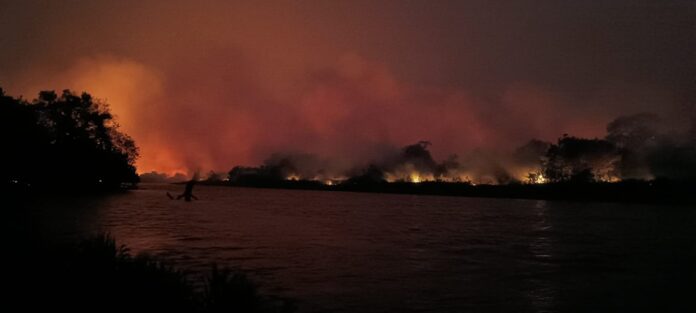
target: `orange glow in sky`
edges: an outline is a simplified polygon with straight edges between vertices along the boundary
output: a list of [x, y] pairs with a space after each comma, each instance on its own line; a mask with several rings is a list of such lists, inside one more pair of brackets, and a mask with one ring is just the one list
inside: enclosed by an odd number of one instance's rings
[[[658, 109], [663, 116], [677, 120], [688, 96], [681, 91], [696, 67], [693, 57], [695, 34], [669, 32], [694, 26], [689, 11], [676, 7], [659, 10], [635, 5], [621, 12], [605, 10], [597, 3], [550, 5], [549, 14], [540, 14], [529, 0], [505, 7], [478, 1], [437, 2], [335, 1], [241, 2], [215, 1], [189, 2], [91, 1], [87, 3], [17, 3], [0, 11], [0, 20], [13, 25], [11, 32], [0, 23], [0, 84], [10, 94], [31, 98], [44, 89], [87, 91], [110, 104], [123, 130], [134, 138], [141, 150], [137, 171], [190, 172], [197, 169], [226, 171], [237, 164], [257, 165], [273, 152], [308, 152], [348, 161], [369, 160], [384, 149], [429, 139], [436, 159], [477, 149], [510, 150], [532, 138], [553, 141], [563, 133], [591, 137], [603, 135], [606, 123], [619, 115]], [[665, 38], [683, 44], [666, 45]], [[626, 27], [614, 26], [619, 19]]]

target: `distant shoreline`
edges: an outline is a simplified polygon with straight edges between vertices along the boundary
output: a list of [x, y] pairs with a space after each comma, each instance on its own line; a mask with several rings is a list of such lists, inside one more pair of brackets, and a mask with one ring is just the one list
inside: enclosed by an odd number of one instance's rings
[[200, 185], [283, 189], [333, 191], [397, 194], [430, 195], [466, 197], [552, 200], [582, 202], [610, 202], [633, 203], [662, 204], [696, 204], [696, 183], [692, 182], [660, 181], [628, 181], [609, 183], [560, 183], [538, 184], [482, 185], [473, 185], [468, 183], [434, 182], [411, 183], [407, 182], [393, 182], [361, 184], [349, 184], [325, 185], [318, 181], [300, 180], [296, 181], [288, 180], [281, 181], [250, 183], [238, 183], [201, 181]]

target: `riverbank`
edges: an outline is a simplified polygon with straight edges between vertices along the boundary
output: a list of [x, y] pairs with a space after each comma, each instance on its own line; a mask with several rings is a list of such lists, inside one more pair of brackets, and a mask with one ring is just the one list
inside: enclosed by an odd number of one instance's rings
[[696, 183], [692, 182], [668, 181], [636, 181], [581, 183], [518, 184], [496, 185], [475, 185], [468, 183], [445, 182], [437, 181], [416, 183], [402, 182], [348, 182], [332, 185], [328, 185], [317, 181], [301, 180], [262, 180], [242, 183], [202, 181], [201, 184], [209, 185], [266, 188], [314, 190], [401, 194], [430, 195], [472, 197], [527, 199], [554, 200], [584, 202], [614, 202], [637, 203], [666, 204], [696, 204], [696, 198], [693, 194], [696, 190]]

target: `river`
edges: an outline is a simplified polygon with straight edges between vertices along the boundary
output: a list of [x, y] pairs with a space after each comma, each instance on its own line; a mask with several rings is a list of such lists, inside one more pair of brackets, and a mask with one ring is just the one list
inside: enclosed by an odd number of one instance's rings
[[309, 191], [197, 186], [193, 193], [201, 200], [190, 202], [170, 200], [165, 192], [180, 193], [183, 185], [143, 185], [141, 189], [82, 202], [78, 204], [51, 203], [52, 209], [38, 210], [39, 224], [60, 236], [85, 235], [105, 230], [136, 253], [147, 253], [158, 256], [183, 269], [197, 274], [208, 270], [212, 262], [246, 271], [267, 293], [296, 299], [300, 312], [579, 312], [602, 311], [679, 311], [695, 303], [687, 297], [696, 295], [696, 210], [692, 208], [634, 204], [582, 203], [524, 200]]

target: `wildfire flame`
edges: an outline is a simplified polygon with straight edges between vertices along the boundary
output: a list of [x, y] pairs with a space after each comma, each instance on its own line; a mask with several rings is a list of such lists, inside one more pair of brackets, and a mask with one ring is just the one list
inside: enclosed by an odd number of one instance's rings
[[413, 183], [419, 183], [421, 182], [421, 178], [419, 174], [417, 173], [411, 173], [409, 176], [409, 181]]
[[530, 172], [527, 176], [527, 182], [531, 184], [543, 184], [548, 182], [548, 181], [541, 172]]

